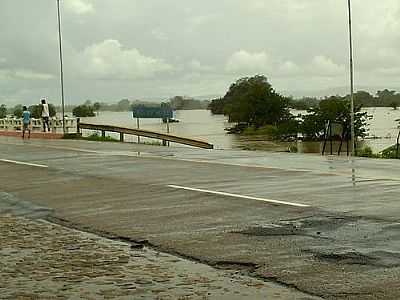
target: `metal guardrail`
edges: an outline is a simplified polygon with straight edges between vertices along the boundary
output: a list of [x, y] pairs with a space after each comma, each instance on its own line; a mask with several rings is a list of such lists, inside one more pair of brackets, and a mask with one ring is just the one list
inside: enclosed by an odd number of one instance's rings
[[123, 135], [125, 134], [138, 136], [157, 139], [164, 141], [187, 145], [200, 148], [207, 149], [213, 149], [214, 147], [212, 144], [202, 141], [190, 138], [186, 138], [172, 135], [145, 130], [139, 129], [135, 129], [106, 125], [98, 125], [94, 124], [82, 123], [78, 121], [77, 127], [80, 134], [81, 129], [86, 129], [100, 131], [102, 132], [102, 136], [105, 137], [105, 132], [111, 132], [120, 133], [120, 140], [123, 141]]

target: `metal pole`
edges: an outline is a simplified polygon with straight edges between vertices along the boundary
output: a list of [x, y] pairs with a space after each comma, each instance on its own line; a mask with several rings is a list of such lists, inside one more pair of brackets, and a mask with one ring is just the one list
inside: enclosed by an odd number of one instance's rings
[[350, 87], [351, 91], [350, 95], [351, 99], [351, 153], [352, 175], [352, 182], [354, 187], [356, 184], [356, 178], [354, 162], [355, 152], [355, 144], [356, 140], [355, 135], [355, 129], [354, 102], [354, 75], [353, 52], [353, 48], [352, 25], [352, 15], [351, 0], [348, 0], [348, 6], [349, 28], [349, 34], [350, 56]]
[[62, 44], [61, 27], [61, 23], [60, 4], [60, 0], [57, 0], [58, 23], [59, 44], [59, 48], [60, 68], [60, 78], [61, 86], [62, 106], [62, 121], [63, 131], [64, 135], [66, 133], [65, 120], [65, 111], [64, 90], [64, 82], [63, 61]]

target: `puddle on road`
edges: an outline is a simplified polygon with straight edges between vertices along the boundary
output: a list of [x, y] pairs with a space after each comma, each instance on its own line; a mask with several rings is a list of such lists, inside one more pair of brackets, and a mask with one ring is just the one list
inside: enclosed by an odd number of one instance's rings
[[244, 235], [271, 238], [296, 238], [303, 237], [309, 240], [308, 247], [301, 250], [306, 253], [310, 253], [318, 260], [328, 261], [343, 264], [349, 264], [368, 265], [374, 267], [379, 267], [392, 268], [400, 266], [400, 224], [358, 217], [346, 216], [322, 216], [324, 215], [278, 222], [274, 224], [260, 224], [235, 233]]
[[11, 214], [11, 215], [27, 217], [31, 219], [35, 219], [44, 218], [52, 214], [53, 210], [49, 208], [45, 207], [38, 206], [28, 201], [24, 201], [13, 195], [5, 192], [0, 192], [0, 215]]

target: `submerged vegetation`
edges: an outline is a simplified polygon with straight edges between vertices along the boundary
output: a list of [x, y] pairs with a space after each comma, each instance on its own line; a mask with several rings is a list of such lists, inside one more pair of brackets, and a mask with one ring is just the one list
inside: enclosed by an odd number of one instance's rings
[[97, 114], [95, 112], [95, 108], [93, 105], [89, 105], [83, 104], [85, 105], [80, 105], [74, 108], [72, 112], [75, 117], [93, 117]]
[[[297, 138], [298, 134], [302, 135], [304, 140], [317, 141], [323, 139], [326, 134], [327, 124], [337, 124], [341, 129], [341, 133], [336, 135], [347, 140], [350, 136], [350, 102], [348, 97], [333, 96], [319, 101], [315, 101], [311, 98], [304, 99], [301, 103], [303, 109], [308, 107], [306, 114], [294, 116], [290, 112], [290, 108], [293, 107], [294, 100], [283, 96], [277, 93], [272, 87], [265, 76], [257, 75], [256, 76], [242, 78], [231, 85], [226, 95], [222, 98], [213, 100], [209, 107], [214, 114], [223, 114], [228, 116], [230, 122], [235, 122], [237, 125], [227, 131], [231, 133], [238, 133], [246, 135], [263, 135], [270, 139], [285, 140], [292, 140]], [[356, 136], [362, 138], [366, 136], [368, 131], [367, 123], [368, 119], [367, 113], [361, 112], [361, 105], [357, 105], [355, 109], [355, 128]]]
[[357, 152], [357, 156], [362, 157], [372, 158], [389, 159], [400, 159], [400, 146], [399, 149], [397, 145], [392, 145], [394, 146], [389, 147], [382, 151], [378, 153], [374, 153], [372, 149], [368, 146], [367, 146], [363, 148]]
[[78, 133], [75, 133], [71, 134], [65, 134], [63, 138], [66, 139], [75, 139], [91, 141], [108, 142], [120, 142], [120, 140], [109, 136], [105, 136], [105, 137], [102, 136], [97, 133], [93, 133], [92, 135], [85, 137]]

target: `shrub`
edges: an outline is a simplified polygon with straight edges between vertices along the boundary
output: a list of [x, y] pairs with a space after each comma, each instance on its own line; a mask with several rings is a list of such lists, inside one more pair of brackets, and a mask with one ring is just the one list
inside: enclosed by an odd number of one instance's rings
[[361, 149], [359, 151], [358, 149], [357, 156], [361, 157], [376, 158], [378, 157], [378, 155], [373, 153], [372, 149], [370, 148], [372, 147], [366, 146]]
[[95, 115], [94, 109], [92, 106], [83, 104], [85, 105], [82, 105], [78, 106], [73, 109], [73, 115], [76, 117], [94, 117]]

